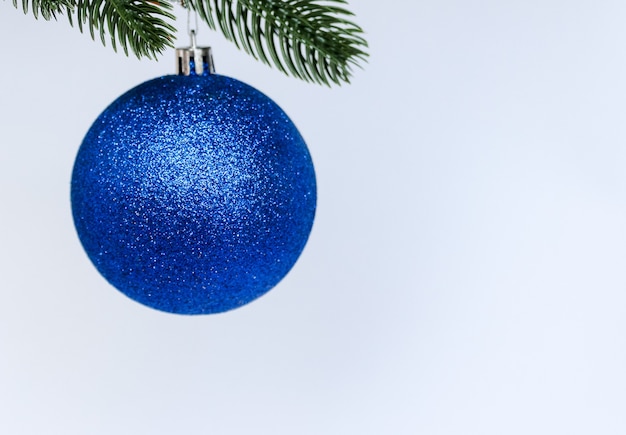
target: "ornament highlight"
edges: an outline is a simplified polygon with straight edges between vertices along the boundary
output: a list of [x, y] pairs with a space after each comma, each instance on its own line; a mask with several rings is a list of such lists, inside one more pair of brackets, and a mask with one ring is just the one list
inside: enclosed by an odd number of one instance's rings
[[72, 175], [71, 198], [74, 221], [81, 242], [90, 260], [109, 283], [134, 300], [158, 310], [182, 314], [206, 314], [224, 312], [248, 303], [269, 291], [289, 272], [303, 250], [312, 227], [316, 205], [316, 185], [314, 169], [306, 144], [291, 120], [272, 100], [257, 90], [235, 79], [210, 73], [206, 68], [197, 76], [192, 58], [190, 75], [171, 75], [153, 79], [132, 89], [113, 102], [96, 120], [86, 135], [78, 152]]

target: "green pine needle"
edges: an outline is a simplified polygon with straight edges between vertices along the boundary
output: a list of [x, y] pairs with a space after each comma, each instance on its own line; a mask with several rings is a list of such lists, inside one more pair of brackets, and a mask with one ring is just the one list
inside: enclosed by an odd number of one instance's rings
[[[36, 19], [38, 19], [40, 15], [46, 20], [55, 19], [57, 18], [57, 14], [61, 14], [73, 7], [74, 0], [22, 0], [22, 8], [25, 14], [31, 9]], [[18, 8], [18, 0], [13, 0], [14, 7]]]
[[[269, 65], [273, 65], [286, 74], [305, 80], [325, 84], [349, 82], [353, 67], [358, 66], [367, 59], [367, 43], [363, 36], [363, 30], [351, 21], [353, 14], [344, 8], [346, 0], [184, 0], [213, 29], [219, 29], [226, 38], [256, 58]], [[32, 11], [36, 19], [40, 16], [48, 20], [66, 13], [71, 24], [77, 23], [81, 33], [86, 27], [94, 40], [98, 33], [102, 42], [106, 45], [107, 35], [114, 50], [120, 45], [127, 56], [131, 51], [138, 57], [155, 58], [167, 48], [173, 46], [175, 29], [170, 22], [176, 18], [172, 13], [172, 4], [165, 0], [20, 0], [25, 13]], [[13, 4], [18, 7], [18, 0], [13, 0]]]
[[[164, 19], [174, 20], [175, 16], [171, 12], [172, 4], [165, 2], [138, 0], [74, 0], [76, 5], [74, 13], [81, 33], [87, 23], [92, 38], [95, 39], [95, 31], [99, 31], [101, 42], [106, 45], [107, 32], [110, 38], [112, 47], [117, 52], [117, 42], [121, 45], [125, 54], [129, 55], [129, 49], [138, 57], [155, 58], [168, 47], [173, 47], [174, 33], [176, 29]], [[72, 14], [68, 16], [73, 25]]]
[[367, 43], [363, 36], [363, 30], [351, 21], [353, 14], [344, 8], [345, 0], [190, 0], [191, 6], [212, 29], [218, 27], [225, 37], [256, 58], [269, 65], [273, 65], [286, 74], [290, 74], [303, 80], [326, 84], [349, 82], [353, 66], [359, 66], [368, 56], [366, 52]]

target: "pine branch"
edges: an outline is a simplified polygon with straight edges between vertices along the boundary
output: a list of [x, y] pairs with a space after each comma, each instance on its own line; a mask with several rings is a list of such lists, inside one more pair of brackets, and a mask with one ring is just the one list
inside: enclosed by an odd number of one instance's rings
[[[175, 20], [175, 16], [171, 13], [172, 5], [166, 1], [126, 0], [22, 0], [22, 8], [25, 14], [31, 9], [36, 19], [40, 15], [47, 20], [54, 18], [61, 14], [66, 13], [72, 26], [76, 20], [81, 33], [87, 26], [93, 40], [97, 30], [103, 45], [106, 45], [106, 37], [108, 32], [112, 47], [116, 52], [118, 42], [127, 56], [131, 50], [139, 58], [143, 57], [154, 58], [168, 47], [173, 47], [175, 28], [164, 19]], [[18, 0], [13, 0], [14, 7], [18, 7]]]
[[[351, 21], [354, 14], [343, 8], [347, 0], [183, 0], [213, 29], [219, 29], [226, 38], [256, 58], [269, 65], [274, 65], [281, 71], [304, 80], [325, 84], [349, 82], [353, 67], [357, 67], [367, 59], [367, 43], [363, 36], [363, 30]], [[115, 51], [120, 44], [127, 56], [131, 50], [137, 57], [154, 58], [172, 44], [176, 29], [166, 20], [174, 20], [171, 3], [166, 0], [21, 0], [22, 9], [27, 13], [31, 10], [36, 19], [40, 16], [47, 20], [66, 14], [71, 24], [77, 23], [81, 33], [87, 28], [93, 39], [99, 34], [102, 43], [106, 46], [107, 34]], [[13, 0], [14, 7], [18, 7], [18, 0]]]
[[[22, 0], [22, 8], [25, 14], [27, 14], [31, 8], [35, 18], [38, 19], [40, 15], [46, 20], [55, 19], [57, 18], [57, 14], [61, 14], [69, 9], [73, 8], [74, 0]], [[18, 0], [13, 0], [14, 7], [18, 8]]]
[[211, 28], [215, 29], [217, 25], [226, 38], [256, 58], [269, 65], [274, 65], [281, 71], [307, 81], [314, 81], [322, 84], [349, 82], [353, 66], [359, 66], [368, 56], [366, 52], [367, 43], [363, 36], [363, 30], [349, 19], [354, 15], [339, 5], [347, 4], [345, 0], [189, 0], [191, 5]]
[[[125, 54], [129, 55], [129, 48], [139, 58], [144, 57], [155, 58], [168, 47], [173, 47], [174, 33], [177, 29], [163, 19], [175, 20], [175, 16], [171, 13], [172, 5], [166, 2], [138, 0], [75, 0], [75, 14], [79, 29], [82, 33], [87, 23], [92, 38], [95, 39], [95, 31], [99, 31], [101, 42], [106, 46], [106, 35], [108, 31], [112, 47], [117, 52], [117, 41], [121, 44]], [[73, 25], [72, 15], [69, 15], [71, 24]]]

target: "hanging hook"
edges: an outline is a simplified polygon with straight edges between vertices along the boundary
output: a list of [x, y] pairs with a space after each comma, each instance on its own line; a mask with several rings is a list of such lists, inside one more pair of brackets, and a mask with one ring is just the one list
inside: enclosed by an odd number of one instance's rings
[[197, 48], [196, 39], [196, 32], [195, 30], [191, 30], [189, 34], [190, 35], [191, 45], [191, 49], [194, 50]]
[[[180, 0], [180, 4], [187, 9], [187, 29], [190, 39], [190, 47], [180, 48], [176, 49], [176, 72], [180, 75], [207, 75], [215, 73], [214, 63], [210, 47], [198, 47], [196, 38], [198, 31], [198, 13], [191, 5], [190, 0]], [[193, 23], [191, 17], [192, 11], [194, 15]]]
[[[196, 10], [193, 10], [194, 14], [194, 24], [192, 28], [191, 21], [191, 16], [192, 8], [188, 6], [187, 11], [187, 28], [188, 32], [191, 41], [191, 45], [194, 49], [196, 46], [196, 37], [198, 30], [198, 14]], [[182, 0], [180, 1], [186, 1]]]

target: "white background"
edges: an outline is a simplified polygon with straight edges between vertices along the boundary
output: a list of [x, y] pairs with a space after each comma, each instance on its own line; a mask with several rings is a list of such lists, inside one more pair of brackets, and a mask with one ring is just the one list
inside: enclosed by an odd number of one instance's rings
[[[71, 167], [82, 138], [97, 115], [123, 92], [148, 79], [173, 72], [173, 52], [166, 53], [158, 63], [117, 55], [64, 22], [37, 21], [0, 2], [0, 433], [10, 435], [264, 434], [279, 435], [411, 434], [428, 435], [626, 434], [626, 6], [623, 1], [461, 1], [379, 2], [363, 0], [349, 5], [367, 32], [372, 56], [364, 71], [356, 71], [352, 85], [330, 89], [293, 80], [239, 52], [219, 34], [201, 27], [199, 42], [213, 45], [218, 72], [247, 82], [275, 99], [297, 124], [313, 155], [319, 184], [318, 216], [308, 245], [295, 268], [278, 287], [254, 303], [227, 314], [199, 317], [173, 316], [143, 307], [110, 287], [89, 263], [74, 232], [69, 201]], [[181, 44], [186, 46], [185, 19], [180, 20]]]

